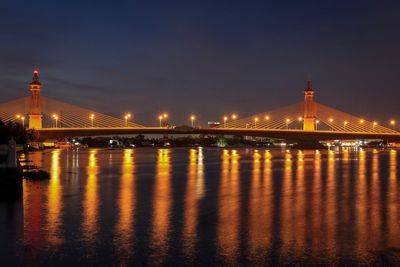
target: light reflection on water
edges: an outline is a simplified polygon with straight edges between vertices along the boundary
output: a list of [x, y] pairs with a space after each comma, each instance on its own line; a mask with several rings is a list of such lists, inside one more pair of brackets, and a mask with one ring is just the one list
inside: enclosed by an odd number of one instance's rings
[[[77, 151], [57, 150], [32, 153], [24, 156], [50, 172], [50, 181], [24, 181], [24, 195], [20, 210], [12, 211], [21, 217], [21, 225], [14, 221], [15, 233], [12, 240], [2, 239], [1, 246], [15, 241], [17, 248], [14, 257], [9, 256], [10, 263], [22, 262], [29, 265], [69, 266], [74, 265], [174, 265], [226, 265], [323, 264], [400, 264], [400, 223], [398, 169], [399, 152], [395, 151], [362, 150], [326, 151], [270, 151], [262, 149], [216, 149], [195, 148], [191, 149], [130, 149], [113, 151], [94, 149]], [[1, 216], [8, 216], [4, 211], [0, 205]]]

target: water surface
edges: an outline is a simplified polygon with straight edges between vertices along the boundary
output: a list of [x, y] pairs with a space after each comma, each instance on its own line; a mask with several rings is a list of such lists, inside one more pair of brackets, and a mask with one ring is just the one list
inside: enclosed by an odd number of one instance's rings
[[376, 265], [400, 265], [400, 207], [398, 169], [399, 155], [398, 151], [369, 151], [347, 150], [338, 152], [318, 151], [270, 151], [263, 149], [239, 149], [179, 148], [167, 149], [140, 148], [121, 150], [50, 150], [31, 153], [25, 156], [49, 172], [51, 177], [49, 181], [24, 181], [23, 200], [0, 202], [0, 239], [2, 261], [5, 265], [52, 266], [104, 265], [109, 266], [154, 266], [169, 265], [226, 266], [243, 265], [250, 266], [287, 264], [308, 265]]

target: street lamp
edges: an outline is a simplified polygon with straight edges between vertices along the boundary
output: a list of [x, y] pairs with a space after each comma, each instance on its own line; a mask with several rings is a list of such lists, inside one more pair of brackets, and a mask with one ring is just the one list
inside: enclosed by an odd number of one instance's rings
[[371, 130], [375, 131], [375, 127], [379, 124], [377, 122], [373, 122], [373, 129]]
[[58, 121], [59, 117], [55, 114], [52, 115], [52, 116], [55, 120], [55, 128], [58, 128]]
[[335, 121], [334, 120], [333, 118], [329, 118], [330, 125], [331, 127], [331, 131], [333, 131], [333, 124], [331, 124]]
[[194, 115], [193, 115], [190, 117], [191, 121], [191, 127], [193, 128], [194, 127], [194, 123], [195, 119], [196, 119]]
[[391, 120], [390, 122], [391, 126], [392, 124], [393, 130], [395, 130], [395, 126], [396, 122], [395, 120]]
[[232, 114], [232, 118], [234, 121], [237, 117], [237, 115], [236, 114]]
[[257, 128], [257, 123], [259, 119], [257, 118], [259, 117], [255, 117], [254, 120], [254, 127]]
[[24, 128], [24, 123], [25, 117], [24, 117], [19, 114], [17, 114], [16, 117], [17, 119], [21, 119], [22, 125]]
[[318, 124], [321, 122], [318, 120], [316, 120], [316, 130], [318, 130]]
[[290, 118], [287, 118], [286, 121], [286, 128], [289, 129]]
[[95, 115], [92, 113], [90, 116], [91, 124], [92, 129], [94, 126], [94, 119]]
[[128, 119], [131, 118], [131, 114], [129, 113], [128, 113], [124, 116], [125, 122], [125, 127], [128, 127]]
[[224, 124], [224, 128], [226, 128], [226, 123], [228, 119], [228, 117], [226, 116], [223, 117]]
[[348, 123], [348, 121], [344, 121], [344, 132], [346, 129], [346, 127]]
[[163, 117], [161, 114], [159, 117], [159, 126], [161, 129], [162, 125], [162, 121]]

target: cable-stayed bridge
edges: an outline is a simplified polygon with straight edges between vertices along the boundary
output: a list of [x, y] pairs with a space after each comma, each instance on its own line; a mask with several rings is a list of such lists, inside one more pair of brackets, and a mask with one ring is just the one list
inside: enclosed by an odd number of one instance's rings
[[53, 99], [41, 96], [41, 85], [37, 70], [35, 70], [30, 86], [31, 96], [21, 98], [0, 104], [0, 121], [18, 121], [37, 131], [40, 139], [108, 135], [151, 134], [194, 134], [217, 135], [233, 135], [266, 137], [298, 141], [313, 141], [353, 139], [378, 139], [388, 141], [400, 141], [400, 133], [394, 129], [395, 122], [391, 121], [392, 126], [384, 127], [376, 122], [367, 120], [321, 104], [314, 101], [314, 91], [309, 81], [304, 92], [304, 101], [288, 106], [240, 119], [224, 117], [222, 122], [219, 126], [211, 128], [186, 127], [163, 127], [160, 120], [160, 127], [150, 127], [131, 122], [128, 115], [123, 118], [116, 118], [111, 116]]

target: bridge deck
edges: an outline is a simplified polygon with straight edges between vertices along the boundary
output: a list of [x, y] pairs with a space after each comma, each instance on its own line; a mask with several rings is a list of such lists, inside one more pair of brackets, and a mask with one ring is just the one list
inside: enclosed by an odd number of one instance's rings
[[131, 127], [109, 128], [91, 128], [43, 128], [37, 130], [40, 139], [61, 138], [75, 137], [96, 136], [123, 135], [146, 134], [189, 135], [193, 134], [214, 135], [233, 135], [248, 136], [265, 137], [281, 139], [296, 140], [317, 140], [321, 141], [328, 140], [368, 139], [378, 139], [390, 141], [400, 141], [400, 133], [376, 133], [372, 132], [336, 131], [321, 130], [313, 131], [307, 131], [296, 129], [258, 129], [228, 128], [188, 128], [183, 130], [178, 128], [152, 127]]

